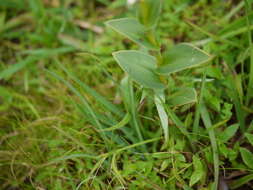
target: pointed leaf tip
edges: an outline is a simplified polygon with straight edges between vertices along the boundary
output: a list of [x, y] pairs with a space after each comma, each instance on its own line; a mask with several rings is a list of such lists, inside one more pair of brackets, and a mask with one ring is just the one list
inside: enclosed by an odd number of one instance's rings
[[186, 43], [182, 43], [175, 46], [171, 49], [167, 51], [164, 56], [164, 59], [166, 63], [166, 65], [162, 66], [156, 70], [160, 74], [165, 74], [165, 75], [181, 71], [187, 69], [200, 66], [206, 63], [211, 60], [211, 56], [206, 53], [200, 49], [190, 44]]

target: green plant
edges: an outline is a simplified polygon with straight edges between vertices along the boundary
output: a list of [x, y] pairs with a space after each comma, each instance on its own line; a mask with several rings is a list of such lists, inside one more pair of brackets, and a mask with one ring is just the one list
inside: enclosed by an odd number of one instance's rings
[[[175, 114], [168, 108], [173, 105], [180, 106], [191, 103], [198, 103], [197, 94], [194, 88], [189, 88], [177, 91], [174, 97], [170, 93], [170, 82], [168, 82], [172, 74], [195, 67], [202, 66], [211, 60], [211, 56], [193, 45], [186, 43], [182, 43], [168, 48], [164, 53], [161, 49], [161, 44], [156, 35], [156, 30], [161, 12], [162, 2], [161, 0], [154, 1], [152, 0], [144, 0], [139, 2], [138, 19], [134, 18], [125, 18], [107, 21], [105, 24], [139, 45], [140, 50], [123, 50], [113, 53], [113, 57], [126, 74], [124, 81], [129, 81], [127, 87], [133, 94], [133, 85], [132, 80], [136, 82], [141, 86], [142, 100], [146, 98], [147, 94], [151, 94], [152, 100], [156, 106], [162, 128], [164, 135], [164, 147], [167, 147], [169, 143], [169, 138], [174, 135], [169, 133], [170, 128], [169, 123], [169, 119], [170, 119], [177, 123], [180, 131], [187, 139], [193, 151], [197, 150], [193, 145], [194, 141], [189, 133], [181, 123]], [[217, 152], [217, 145], [214, 132], [211, 129], [209, 133], [212, 145], [213, 153], [215, 177], [214, 189], [217, 189], [218, 185], [219, 165], [219, 160]], [[205, 107], [202, 113], [203, 120], [208, 130], [212, 125]], [[135, 129], [140, 141], [143, 141], [143, 137], [141, 133], [140, 125], [135, 125]], [[198, 130], [199, 116], [195, 118], [195, 125], [193, 132], [197, 133]], [[136, 117], [136, 113], [132, 110], [127, 110], [132, 117]], [[200, 176], [196, 179], [191, 179], [190, 184], [195, 183], [202, 177]], [[171, 104], [167, 104], [166, 99], [171, 99]], [[200, 105], [200, 111], [204, 105], [202, 101]], [[205, 84], [205, 77], [201, 83]], [[137, 106], [133, 109], [137, 110]]]
[[[252, 103], [252, 52], [252, 0], [236, 1], [205, 0], [201, 1], [185, 0], [181, 1], [173, 0], [160, 2], [156, 0], [142, 0], [135, 6], [126, 6], [126, 0], [52, 0], [0, 1], [0, 36], [2, 44], [0, 51], [0, 171], [0, 189], [93, 189], [99, 190], [110, 189], [131, 189], [212, 190], [217, 189], [217, 181], [220, 181], [219, 189], [251, 189], [253, 180], [252, 155], [253, 136]], [[127, 18], [109, 21], [108, 25], [120, 32], [125, 38], [110, 29], [105, 30], [104, 21], [118, 16]], [[214, 55], [210, 65], [206, 61], [212, 58], [192, 44]], [[128, 18], [137, 8], [137, 18]], [[191, 43], [175, 44], [181, 41], [186, 41]], [[110, 53], [122, 49], [120, 52]]]
[[[156, 105], [164, 133], [165, 140], [165, 144], [168, 144], [169, 134], [168, 119], [165, 106], [166, 102], [164, 97], [169, 98], [168, 93], [170, 86], [168, 79], [171, 74], [187, 69], [200, 66], [210, 61], [211, 57], [206, 53], [190, 44], [184, 43], [175, 45], [174, 47], [170, 48], [164, 52], [161, 52], [161, 45], [155, 33], [160, 14], [161, 14], [162, 1], [145, 0], [140, 2], [138, 13], [138, 19], [132, 18], [127, 18], [112, 20], [106, 22], [107, 25], [119, 33], [123, 35], [139, 45], [141, 50], [126, 50], [115, 52], [112, 55], [119, 65], [126, 73], [130, 78], [126, 80], [135, 80], [141, 87], [145, 99], [145, 92], [148, 88], [152, 90], [153, 101]], [[196, 91], [193, 89], [184, 89], [183, 93], [181, 92], [182, 96], [176, 96], [176, 99], [172, 101], [173, 103], [177, 102], [178, 105], [183, 105], [189, 103], [196, 102]], [[182, 129], [183, 134], [187, 135], [187, 133]], [[137, 131], [141, 131], [138, 128]]]

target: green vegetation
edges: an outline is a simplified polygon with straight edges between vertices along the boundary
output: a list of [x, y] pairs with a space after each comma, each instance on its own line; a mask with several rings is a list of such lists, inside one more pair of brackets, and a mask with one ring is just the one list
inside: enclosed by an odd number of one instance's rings
[[168, 190], [214, 190], [241, 189], [245, 190], [253, 188], [253, 50], [252, 37], [253, 21], [252, 0], [237, 1], [205, 0], [141, 0], [133, 5], [127, 5], [127, 0], [9, 0], [0, 2], [0, 189], [6, 190], [23, 189], [53, 190], [72, 189], [78, 190], [87, 189], [95, 190], [118, 189], [140, 190], [145, 189]]

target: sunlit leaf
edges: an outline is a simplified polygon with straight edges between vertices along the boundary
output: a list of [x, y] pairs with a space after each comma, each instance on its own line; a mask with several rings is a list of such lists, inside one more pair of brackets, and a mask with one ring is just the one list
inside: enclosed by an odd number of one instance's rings
[[240, 152], [244, 163], [250, 168], [253, 169], [253, 153], [252, 153], [248, 150], [245, 148], [240, 148]]
[[198, 48], [186, 43], [182, 43], [173, 47], [173, 48], [169, 50], [165, 53], [164, 58], [165, 65], [164, 65], [157, 69], [158, 74], [169, 74], [181, 71], [187, 69], [199, 66], [209, 61], [211, 57], [206, 53]]
[[131, 18], [124, 18], [120, 19], [117, 19], [106, 22], [106, 25], [110, 27], [117, 32], [123, 35], [139, 45], [144, 47], [152, 49], [156, 49], [146, 38], [146, 33], [149, 31], [145, 26], [138, 22], [138, 20]]
[[156, 68], [156, 61], [155, 57], [143, 53], [139, 51], [136, 51], [132, 50], [130, 51], [121, 51], [113, 53], [113, 55], [115, 59], [122, 69], [127, 73], [128, 73], [131, 78], [140, 84], [147, 88], [158, 89], [163, 89], [164, 87], [159, 78], [159, 77], [154, 71]]
[[225, 142], [226, 142], [234, 136], [237, 131], [239, 127], [239, 125], [237, 124], [233, 124], [235, 125], [232, 125], [228, 127], [218, 135], [220, 140], [220, 141]]

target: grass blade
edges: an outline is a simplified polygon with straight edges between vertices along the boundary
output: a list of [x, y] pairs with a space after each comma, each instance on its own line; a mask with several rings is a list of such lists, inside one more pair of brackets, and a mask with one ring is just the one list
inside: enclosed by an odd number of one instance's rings
[[200, 109], [201, 105], [203, 102], [204, 91], [205, 87], [206, 77], [206, 68], [202, 78], [202, 81], [200, 93], [200, 97], [197, 105], [196, 106], [196, 110], [194, 120], [193, 126], [193, 130], [194, 140], [198, 140], [199, 129], [200, 115]]
[[123, 94], [123, 98], [125, 105], [126, 108], [131, 115], [132, 121], [130, 122], [131, 126], [133, 126], [137, 135], [139, 141], [143, 141], [143, 138], [140, 127], [140, 123], [138, 119], [137, 113], [136, 109], [137, 111], [136, 101], [134, 96], [133, 85], [132, 81], [128, 78], [130, 77], [126, 77], [122, 80], [121, 85], [121, 89]]
[[99, 131], [102, 131], [100, 132], [107, 131], [111, 131], [119, 129], [123, 127], [130, 121], [131, 117], [129, 113], [128, 112], [125, 116], [120, 122], [113, 126]]
[[5, 79], [7, 79], [11, 77], [12, 75], [26, 67], [30, 64], [34, 63], [38, 59], [32, 56], [27, 57], [25, 60], [24, 60], [16, 64], [12, 65], [6, 69], [0, 72], [0, 80]]
[[[55, 78], [57, 79], [66, 85], [80, 100], [83, 105], [85, 109], [86, 112], [90, 114], [95, 123], [99, 130], [101, 130], [103, 129], [102, 125], [99, 120], [96, 116], [95, 112], [93, 110], [90, 106], [88, 102], [85, 97], [80, 94], [80, 92], [79, 92], [68, 82], [61, 77], [59, 76], [55, 73], [48, 70], [46, 71]], [[105, 135], [103, 131], [102, 133], [99, 134], [103, 134], [101, 136], [104, 140], [104, 141], [108, 142], [109, 141]]]
[[210, 37], [212, 39], [210, 40], [217, 41], [224, 42], [222, 43], [228, 44], [235, 47], [241, 48], [241, 45], [239, 45], [236, 43], [232, 41], [228, 40], [223, 36], [219, 36], [211, 33], [207, 31], [206, 31], [200, 27], [194, 24], [195, 23], [187, 22], [187, 24], [188, 24], [195, 29], [200, 32]]
[[113, 113], [119, 116], [120, 116], [124, 115], [123, 111], [119, 108], [107, 100], [101, 95], [87, 85], [81, 81], [70, 72], [61, 64], [57, 61], [56, 62], [61, 69], [66, 73], [67, 73], [70, 78], [74, 81], [86, 92], [93, 97], [108, 110], [109, 110]]
[[125, 181], [124, 179], [121, 175], [118, 169], [117, 164], [117, 159], [116, 161], [117, 154], [113, 154], [111, 163], [111, 167], [114, 172], [116, 177], [122, 185], [127, 183]]
[[213, 126], [212, 125], [211, 120], [207, 109], [203, 102], [201, 105], [201, 116], [205, 126], [208, 131], [213, 153], [214, 171], [214, 185], [213, 190], [217, 190], [218, 186], [219, 176], [219, 162], [218, 151], [216, 139], [214, 130], [209, 129]]
[[234, 180], [231, 184], [230, 187], [232, 190], [237, 189], [250, 181], [253, 180], [253, 174], [248, 174], [250, 175], [247, 175], [238, 179]]
[[252, 21], [250, 20], [249, 15], [251, 11], [252, 3], [251, 4], [248, 0], [244, 0], [245, 4], [246, 15], [247, 23], [247, 29], [249, 45], [250, 53], [250, 68], [249, 77], [249, 81], [247, 89], [246, 100], [246, 105], [248, 105], [251, 98], [252, 98], [253, 90], [253, 51], [252, 34], [250, 26], [251, 28], [251, 23]]
[[168, 118], [167, 114], [165, 110], [164, 103], [165, 105], [165, 96], [163, 91], [159, 92], [161, 91], [156, 91], [155, 94], [154, 99], [159, 116], [162, 128], [163, 128], [165, 140], [164, 144], [167, 145], [169, 136]]
[[192, 150], [196, 150], [195, 149], [193, 145], [193, 142], [187, 130], [185, 125], [184, 124], [172, 110], [167, 106], [166, 105], [166, 110], [169, 117], [178, 128], [180, 131], [187, 139], [190, 143], [190, 145], [192, 149]]
[[237, 76], [232, 77], [232, 73], [231, 75], [228, 79], [230, 84], [231, 90], [231, 95], [233, 102], [235, 106], [235, 110], [237, 119], [240, 125], [240, 129], [242, 133], [244, 133], [246, 129], [245, 122], [245, 115], [246, 115], [244, 110], [243, 107], [237, 87], [235, 85], [236, 78], [235, 77]]
[[66, 47], [54, 48], [55, 49], [48, 48], [44, 48], [31, 50], [27, 50], [20, 52], [23, 54], [27, 54], [35, 56], [40, 56], [40, 58], [46, 58], [48, 57], [57, 55], [62, 54], [70, 53], [76, 51], [76, 49], [72, 47], [68, 46], [64, 46]]

